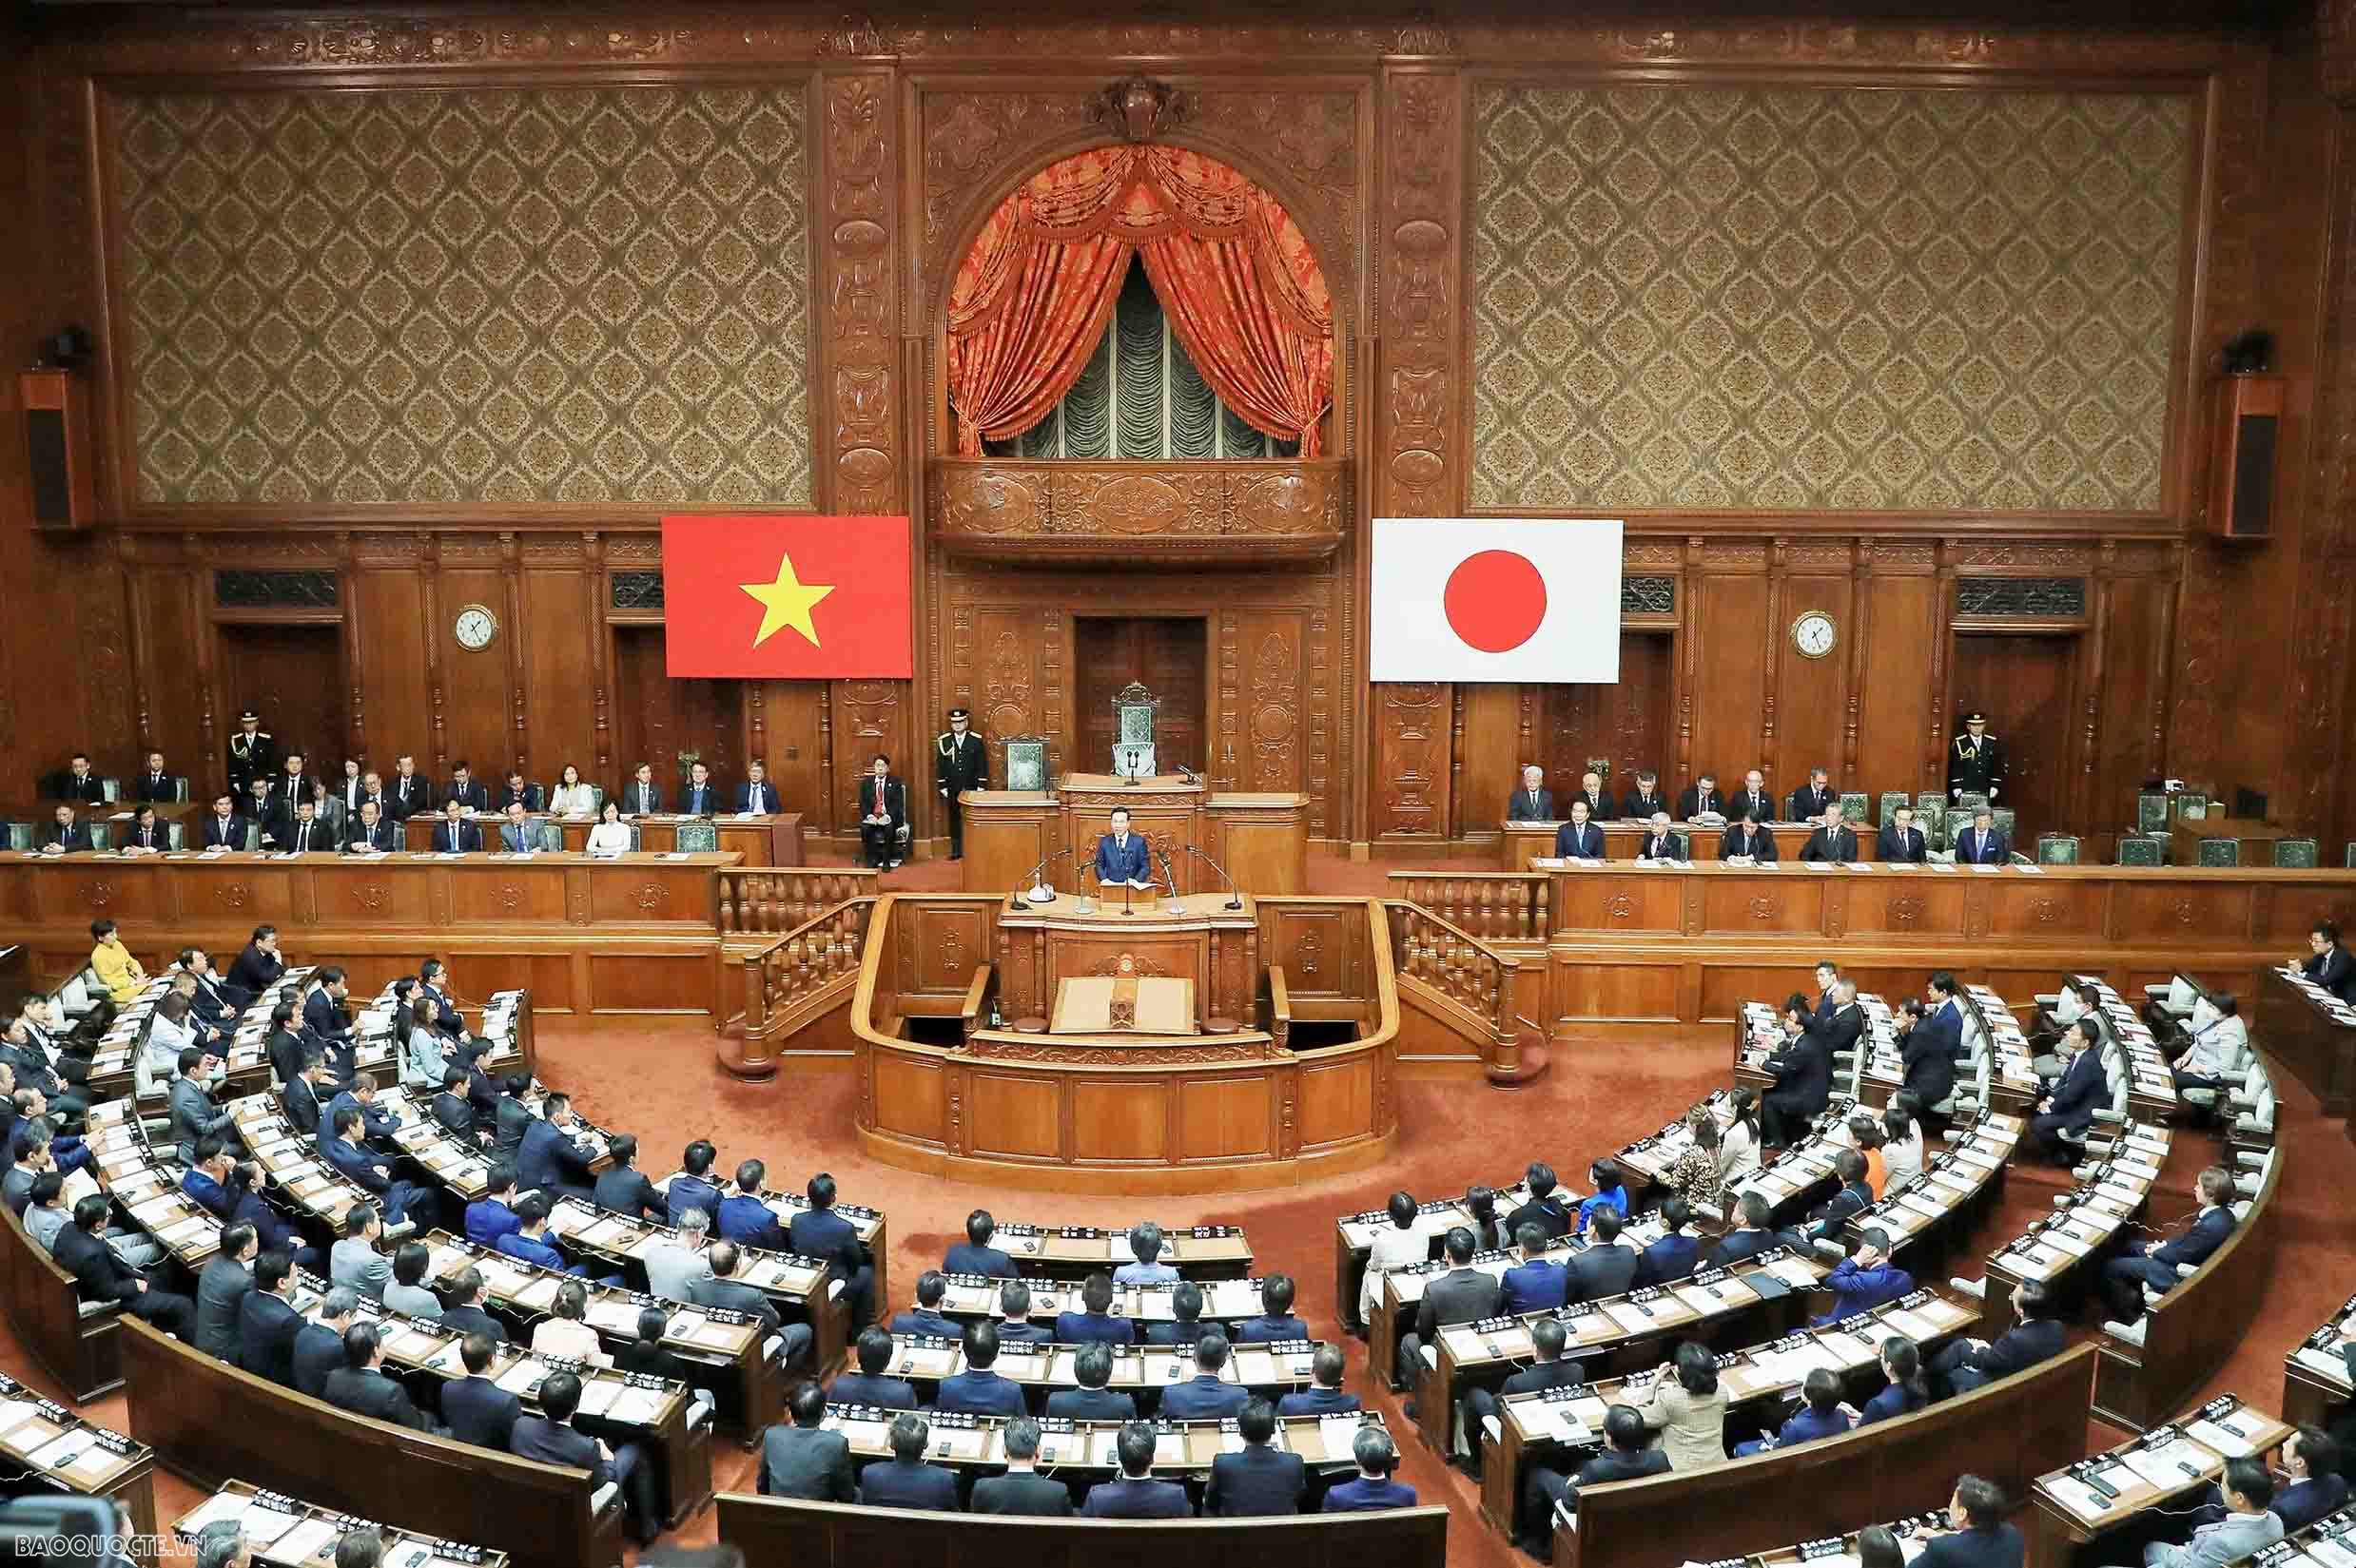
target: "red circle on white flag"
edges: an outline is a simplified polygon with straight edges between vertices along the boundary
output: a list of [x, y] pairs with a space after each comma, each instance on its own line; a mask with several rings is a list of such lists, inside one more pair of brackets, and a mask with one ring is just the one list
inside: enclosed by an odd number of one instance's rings
[[1502, 653], [1522, 646], [1533, 636], [1546, 617], [1548, 599], [1544, 577], [1528, 557], [1510, 550], [1486, 550], [1468, 556], [1450, 573], [1442, 602], [1449, 626], [1465, 644], [1482, 652]]

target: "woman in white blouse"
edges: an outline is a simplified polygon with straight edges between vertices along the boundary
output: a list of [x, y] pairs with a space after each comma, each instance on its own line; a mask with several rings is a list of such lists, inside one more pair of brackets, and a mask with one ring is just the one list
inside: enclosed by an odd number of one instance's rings
[[1759, 1140], [1758, 1093], [1747, 1085], [1734, 1089], [1727, 1100], [1729, 1117], [1723, 1129], [1717, 1154], [1722, 1179], [1730, 1185], [1761, 1170]]
[[530, 1347], [536, 1353], [581, 1360], [602, 1366], [612, 1366], [612, 1357], [603, 1349], [597, 1331], [585, 1321], [587, 1287], [578, 1280], [569, 1280], [559, 1287], [552, 1307], [553, 1316], [541, 1321], [535, 1328]]
[[438, 1088], [446, 1065], [445, 1037], [438, 1029], [438, 1006], [432, 997], [420, 996], [416, 998], [411, 1015], [411, 1028], [401, 1058], [400, 1077], [404, 1086], [421, 1090]]
[[1885, 1139], [1881, 1150], [1885, 1170], [1885, 1193], [1900, 1182], [1919, 1175], [1923, 1166], [1924, 1149], [1922, 1131], [1913, 1113], [1912, 1096], [1900, 1092], [1885, 1110], [1881, 1119]]
[[2238, 1000], [2231, 993], [2218, 993], [2212, 1003], [2205, 997], [2192, 1016], [2189, 1047], [2172, 1062], [2175, 1087], [2215, 1089], [2244, 1059], [2248, 1044], [2247, 1025], [2238, 1015]]
[[621, 821], [618, 803], [609, 799], [603, 805], [600, 822], [591, 830], [586, 844], [586, 852], [594, 855], [617, 855], [629, 852], [633, 846], [631, 826]]
[[558, 815], [589, 816], [596, 811], [595, 796], [591, 786], [581, 781], [577, 767], [568, 763], [562, 769], [559, 783], [552, 792], [547, 804], [550, 811]]

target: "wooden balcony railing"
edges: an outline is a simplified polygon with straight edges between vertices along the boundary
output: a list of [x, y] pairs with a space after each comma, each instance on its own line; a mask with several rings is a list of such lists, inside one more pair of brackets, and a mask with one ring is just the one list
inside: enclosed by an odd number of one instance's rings
[[726, 868], [718, 871], [718, 923], [723, 936], [791, 933], [819, 914], [852, 899], [874, 897], [880, 873], [872, 869], [841, 867], [772, 869]]
[[1393, 894], [1432, 913], [1483, 941], [1510, 940], [1545, 941], [1550, 933], [1550, 879], [1543, 873], [1496, 872], [1392, 871], [1389, 878]]
[[1518, 959], [1493, 949], [1466, 931], [1415, 903], [1392, 899], [1385, 901], [1394, 975], [1401, 983], [1421, 985], [1486, 1030], [1489, 1036], [1489, 1071], [1493, 1075], [1510, 1074], [1517, 1069], [1519, 1030], [1515, 991]]
[[953, 555], [1021, 562], [1097, 561], [1124, 566], [1191, 567], [1326, 558], [1338, 550], [1352, 513], [1347, 465], [1343, 459], [1278, 460], [1119, 461], [935, 458], [930, 467], [931, 512], [941, 541]]
[[761, 1078], [774, 1073], [777, 1063], [771, 1042], [791, 1035], [847, 998], [856, 988], [869, 920], [877, 900], [861, 896], [828, 908], [758, 951], [744, 955], [739, 965], [742, 1003], [740, 1029], [724, 1032], [720, 1049], [721, 1064], [739, 1077]]

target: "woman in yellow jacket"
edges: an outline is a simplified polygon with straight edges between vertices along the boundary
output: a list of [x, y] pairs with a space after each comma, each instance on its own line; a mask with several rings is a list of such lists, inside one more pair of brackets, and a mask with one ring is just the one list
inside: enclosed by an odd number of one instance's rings
[[118, 939], [116, 922], [102, 918], [92, 922], [90, 929], [94, 944], [90, 963], [101, 983], [119, 1006], [136, 999], [148, 981], [141, 965]]

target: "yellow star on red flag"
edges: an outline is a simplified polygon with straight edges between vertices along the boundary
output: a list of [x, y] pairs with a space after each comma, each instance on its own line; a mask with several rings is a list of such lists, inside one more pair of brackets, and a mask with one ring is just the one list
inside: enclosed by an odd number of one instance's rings
[[811, 612], [817, 604], [834, 591], [834, 585], [805, 585], [798, 579], [789, 553], [782, 553], [773, 582], [739, 584], [740, 590], [763, 605], [764, 614], [752, 646], [756, 648], [788, 626], [799, 632], [813, 647], [821, 647]]

